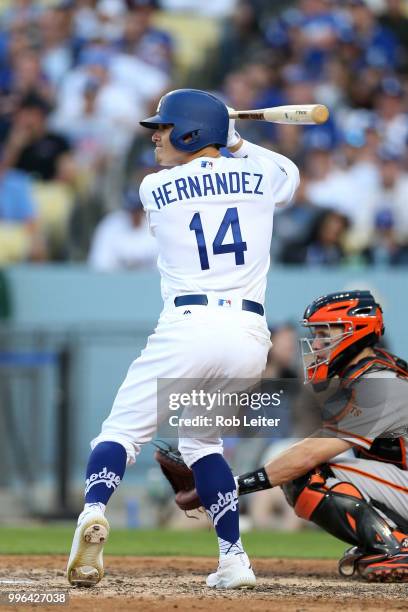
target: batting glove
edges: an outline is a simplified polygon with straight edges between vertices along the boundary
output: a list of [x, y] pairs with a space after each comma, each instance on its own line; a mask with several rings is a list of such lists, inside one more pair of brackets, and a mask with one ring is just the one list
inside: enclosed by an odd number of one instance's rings
[[[235, 128], [235, 119], [230, 119], [229, 121], [229, 125], [227, 143], [227, 148], [229, 148], [233, 147], [239, 143], [241, 139], [241, 137]], [[227, 106], [228, 111], [232, 111], [236, 109]]]

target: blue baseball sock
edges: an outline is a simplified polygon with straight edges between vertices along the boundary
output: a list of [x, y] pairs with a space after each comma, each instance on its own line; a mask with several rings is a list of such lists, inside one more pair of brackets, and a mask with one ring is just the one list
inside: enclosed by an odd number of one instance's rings
[[231, 554], [239, 554], [243, 552], [239, 530], [239, 506], [236, 485], [230, 468], [221, 454], [215, 453], [201, 458], [191, 466], [194, 475], [197, 492], [203, 505], [212, 521], [218, 537], [220, 552], [220, 557]]
[[127, 458], [126, 450], [120, 443], [107, 441], [97, 444], [90, 455], [87, 468], [86, 477], [85, 500], [86, 504], [99, 503], [106, 505], [111, 496], [121, 482], [125, 471]]

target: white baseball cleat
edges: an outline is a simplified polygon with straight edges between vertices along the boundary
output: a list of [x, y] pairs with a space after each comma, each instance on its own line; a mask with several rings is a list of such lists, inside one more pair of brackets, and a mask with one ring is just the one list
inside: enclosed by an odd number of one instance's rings
[[89, 510], [83, 512], [78, 519], [78, 525], [75, 532], [67, 567], [67, 578], [71, 585], [79, 587], [90, 587], [95, 585], [102, 579], [104, 574], [103, 563], [103, 547], [109, 535], [109, 524], [98, 504], [94, 504]]
[[206, 581], [207, 586], [214, 588], [236, 589], [239, 588], [253, 588], [256, 583], [256, 578], [250, 564], [250, 562], [246, 553], [241, 553], [228, 556], [220, 560], [218, 568], [216, 572], [209, 575]]

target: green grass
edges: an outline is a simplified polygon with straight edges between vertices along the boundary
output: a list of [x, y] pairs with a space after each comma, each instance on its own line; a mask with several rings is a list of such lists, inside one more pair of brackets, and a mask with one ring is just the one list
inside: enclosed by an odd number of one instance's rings
[[[215, 556], [217, 552], [215, 534], [211, 530], [187, 531], [153, 530], [117, 530], [113, 529], [104, 553], [114, 555], [133, 555], [137, 556], [148, 555], [170, 555]], [[250, 532], [243, 535], [243, 541], [250, 556], [267, 557], [335, 558], [343, 552], [345, 545], [323, 532], [313, 530], [291, 533], [264, 531]], [[48, 526], [44, 527], [0, 527], [0, 554], [67, 554], [70, 548], [73, 531], [72, 527]]]

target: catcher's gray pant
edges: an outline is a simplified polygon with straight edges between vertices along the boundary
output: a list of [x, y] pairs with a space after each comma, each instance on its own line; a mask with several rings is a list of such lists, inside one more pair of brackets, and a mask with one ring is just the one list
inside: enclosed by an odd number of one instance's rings
[[351, 457], [342, 455], [335, 458], [328, 464], [336, 478], [329, 478], [326, 485], [331, 486], [337, 481], [344, 481], [352, 483], [356, 486], [367, 500], [374, 499], [382, 503], [396, 512], [405, 519], [408, 519], [408, 471], [400, 469], [394, 465], [382, 462]]
[[[156, 431], [158, 422], [157, 399], [157, 379], [175, 379], [179, 381], [186, 379], [258, 379], [265, 367], [267, 355], [271, 345], [269, 332], [264, 318], [252, 312], [207, 306], [189, 306], [185, 308], [168, 307], [162, 314], [155, 332], [149, 338], [146, 347], [130, 367], [126, 377], [117, 394], [110, 415], [103, 423], [101, 433], [90, 443], [93, 449], [100, 441], [115, 441], [122, 444], [127, 452], [128, 464], [134, 463], [141, 445], [151, 440]], [[209, 454], [223, 452], [222, 440], [218, 437], [199, 440], [191, 438], [180, 438], [179, 448], [185, 462], [190, 466], [199, 459]]]

